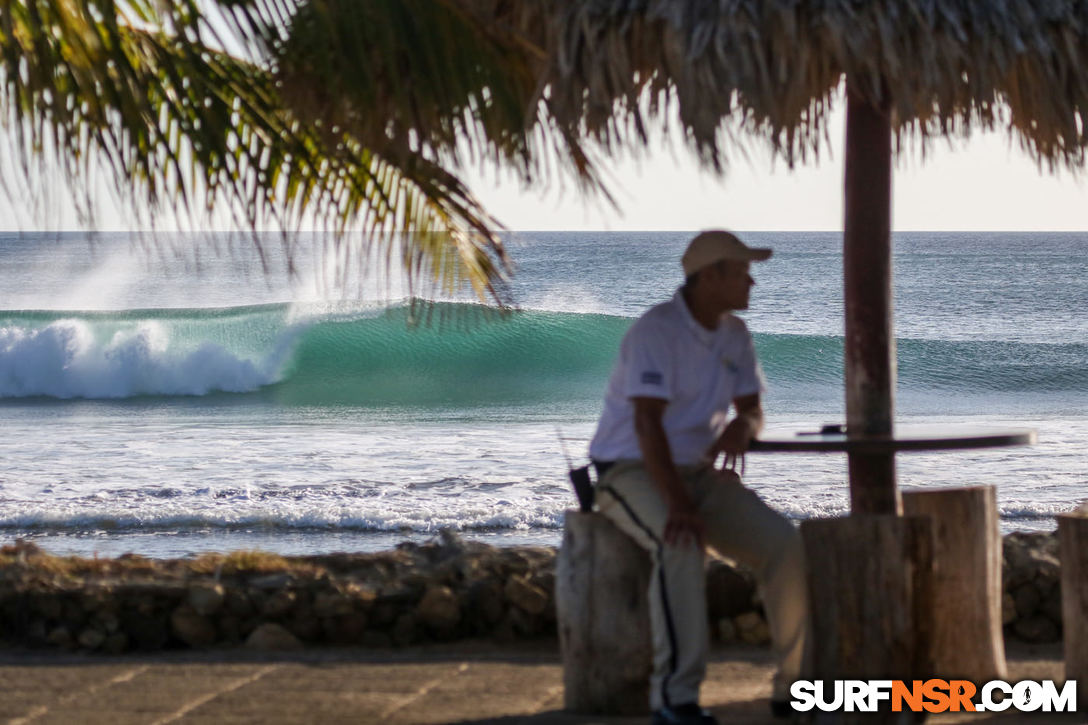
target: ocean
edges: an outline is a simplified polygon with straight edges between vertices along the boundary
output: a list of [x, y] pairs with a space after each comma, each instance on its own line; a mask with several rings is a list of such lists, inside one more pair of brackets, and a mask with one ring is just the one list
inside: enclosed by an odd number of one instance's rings
[[[500, 544], [558, 544], [564, 511], [572, 506], [563, 448], [582, 462], [619, 341], [635, 316], [673, 293], [681, 278], [678, 260], [691, 232], [518, 232], [505, 235], [517, 271], [512, 284], [517, 310], [502, 315], [467, 297], [430, 295], [428, 304], [413, 304], [403, 278], [372, 275], [357, 259], [337, 268], [319, 234], [298, 239], [290, 276], [282, 236], [263, 235], [258, 256], [250, 234], [3, 233], [0, 240], [0, 542], [24, 537], [57, 554], [183, 556], [212, 550], [261, 549], [287, 554], [379, 550], [452, 528], [464, 537]], [[895, 238], [896, 327], [898, 342], [897, 420], [1035, 428], [1040, 442], [1029, 447], [899, 455], [897, 468], [902, 489], [995, 484], [1003, 531], [1053, 529], [1055, 516], [1088, 498], [1088, 233], [896, 233]], [[751, 309], [744, 313], [766, 373], [768, 427], [818, 426], [843, 421], [841, 250], [839, 233], [741, 233], [750, 244], [776, 248], [772, 260], [755, 266]], [[793, 520], [847, 512], [846, 458], [839, 454], [750, 454], [746, 482]]]

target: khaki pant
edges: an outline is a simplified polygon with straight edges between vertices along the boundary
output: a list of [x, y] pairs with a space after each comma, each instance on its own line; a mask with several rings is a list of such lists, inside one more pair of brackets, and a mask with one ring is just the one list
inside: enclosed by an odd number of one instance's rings
[[[663, 535], [668, 509], [658, 488], [640, 461], [621, 461], [610, 467], [597, 485], [597, 501], [601, 512], [651, 553], [653, 565], [649, 589], [649, 604], [654, 655], [651, 689], [651, 708], [697, 702], [709, 648], [705, 590], [704, 553], [689, 541], [677, 546], [664, 544]], [[759, 584], [779, 666], [774, 683], [774, 699], [787, 699], [789, 685], [800, 677], [808, 613], [802, 544], [796, 528], [744, 486], [735, 472], [718, 472], [708, 466], [680, 467], [681, 476], [704, 521], [707, 545], [722, 555], [754, 570]]]

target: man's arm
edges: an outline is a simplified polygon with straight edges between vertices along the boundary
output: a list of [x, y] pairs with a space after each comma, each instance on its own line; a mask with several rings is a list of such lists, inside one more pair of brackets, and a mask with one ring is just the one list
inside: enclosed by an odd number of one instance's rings
[[700, 549], [703, 544], [703, 523], [685, 487], [673, 461], [663, 423], [664, 412], [668, 402], [664, 399], [634, 396], [631, 400], [634, 407], [634, 424], [645, 467], [662, 494], [668, 507], [668, 517], [664, 533], [666, 544], [681, 544], [689, 537]]
[[735, 398], [733, 402], [737, 415], [726, 427], [708, 451], [707, 455], [713, 462], [721, 452], [726, 454], [726, 464], [747, 452], [750, 443], [763, 429], [764, 419], [760, 396], [756, 393]]

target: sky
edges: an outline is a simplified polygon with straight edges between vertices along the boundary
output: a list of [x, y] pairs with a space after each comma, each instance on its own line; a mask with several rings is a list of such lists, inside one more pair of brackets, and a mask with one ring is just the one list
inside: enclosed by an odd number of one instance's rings
[[[722, 178], [700, 168], [695, 158], [677, 140], [658, 136], [640, 160], [620, 159], [605, 166], [617, 204], [614, 208], [599, 197], [585, 198], [569, 180], [564, 185], [553, 180], [547, 188], [525, 188], [516, 180], [478, 169], [464, 170], [464, 177], [488, 210], [509, 230], [691, 230], [718, 226], [743, 231], [834, 231], [842, 229], [842, 192], [843, 104], [839, 104], [829, 124], [830, 143], [818, 161], [791, 169], [754, 143], [747, 158], [735, 158]], [[1041, 170], [1003, 133], [976, 134], [968, 141], [935, 141], [923, 163], [917, 148], [898, 161], [893, 180], [893, 229], [903, 231], [1088, 231], [1088, 173]], [[0, 193], [0, 228], [65, 230], [82, 228], [59, 184], [38, 213], [29, 212], [25, 202]], [[108, 201], [110, 195], [103, 190], [96, 226], [102, 230], [131, 230], [138, 222]], [[177, 226], [169, 220], [158, 219], [159, 230]]]

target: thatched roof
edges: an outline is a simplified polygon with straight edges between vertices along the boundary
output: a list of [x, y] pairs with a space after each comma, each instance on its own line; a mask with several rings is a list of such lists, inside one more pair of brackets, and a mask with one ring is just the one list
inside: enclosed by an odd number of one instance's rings
[[669, 93], [688, 137], [708, 163], [718, 167], [739, 130], [763, 136], [791, 163], [820, 148], [829, 107], [842, 80], [876, 105], [890, 108], [893, 128], [899, 137], [966, 134], [980, 128], [1008, 129], [1038, 161], [1080, 167], [1085, 161], [1084, 113], [1088, 105], [1088, 2], [1075, 0], [525, 0], [454, 0], [521, 32], [544, 52], [543, 76], [551, 115], [569, 129], [580, 128], [607, 145], [639, 138], [648, 118], [665, 109], [645, 101]]

